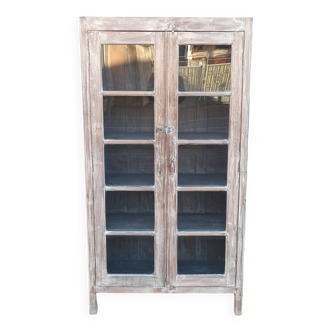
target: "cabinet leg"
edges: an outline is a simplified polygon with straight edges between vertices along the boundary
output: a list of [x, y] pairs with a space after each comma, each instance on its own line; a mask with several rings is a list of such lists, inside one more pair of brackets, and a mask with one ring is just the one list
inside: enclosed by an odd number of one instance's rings
[[90, 291], [90, 300], [89, 304], [90, 306], [89, 311], [90, 309], [90, 314], [93, 315], [97, 314], [98, 310], [97, 300], [97, 296], [96, 293], [93, 288]]
[[240, 315], [242, 314], [242, 300], [243, 294], [242, 289], [237, 289], [235, 294], [234, 295], [234, 314], [239, 316]]

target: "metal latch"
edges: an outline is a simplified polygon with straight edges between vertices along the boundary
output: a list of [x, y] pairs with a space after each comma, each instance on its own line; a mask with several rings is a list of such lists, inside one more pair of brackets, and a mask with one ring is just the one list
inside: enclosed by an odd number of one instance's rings
[[158, 133], [162, 133], [165, 132], [166, 134], [174, 132], [174, 127], [157, 127], [157, 131]]

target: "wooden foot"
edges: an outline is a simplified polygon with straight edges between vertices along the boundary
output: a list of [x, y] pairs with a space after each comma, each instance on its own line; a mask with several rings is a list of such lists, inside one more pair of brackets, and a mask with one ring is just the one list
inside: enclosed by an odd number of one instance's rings
[[235, 294], [234, 295], [234, 314], [238, 316], [241, 315], [242, 315], [242, 298], [243, 294], [242, 293], [242, 289], [237, 289]]
[[90, 309], [90, 314], [93, 315], [97, 314], [98, 311], [97, 298], [96, 292], [94, 290], [90, 290], [90, 306], [89, 311]]

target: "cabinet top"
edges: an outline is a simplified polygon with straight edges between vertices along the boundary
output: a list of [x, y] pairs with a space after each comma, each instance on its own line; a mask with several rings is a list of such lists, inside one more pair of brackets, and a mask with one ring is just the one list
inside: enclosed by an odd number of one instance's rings
[[252, 16], [122, 16], [104, 15], [78, 15], [81, 17], [254, 17]]
[[125, 31], [242, 31], [246, 32], [250, 31], [253, 19], [251, 18], [222, 18], [216, 17], [212, 18], [202, 17], [173, 17], [175, 18], [167, 17], [141, 17], [137, 18], [133, 17], [80, 17], [81, 31], [114, 31], [118, 30]]

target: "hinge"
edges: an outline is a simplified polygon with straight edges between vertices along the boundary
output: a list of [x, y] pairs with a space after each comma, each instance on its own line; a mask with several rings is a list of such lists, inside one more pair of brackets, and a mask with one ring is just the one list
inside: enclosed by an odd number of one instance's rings
[[165, 132], [166, 134], [174, 132], [174, 127], [157, 127], [157, 132], [160, 133]]
[[174, 34], [176, 27], [176, 25], [172, 25], [172, 33]]

